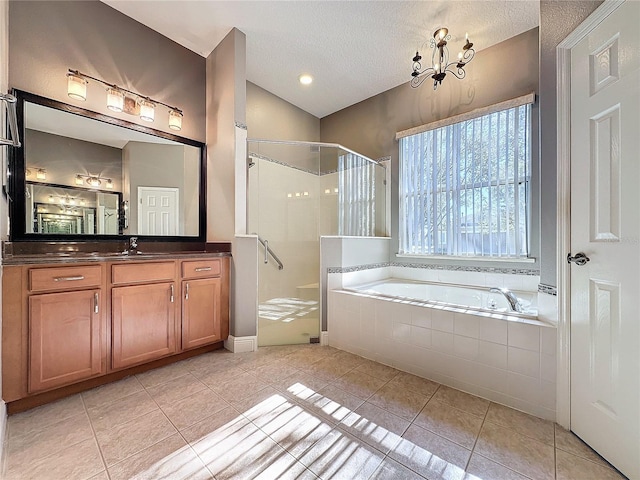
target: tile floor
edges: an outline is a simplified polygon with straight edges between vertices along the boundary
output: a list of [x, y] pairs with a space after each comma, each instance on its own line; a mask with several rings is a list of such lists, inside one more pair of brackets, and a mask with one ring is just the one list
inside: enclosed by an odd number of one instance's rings
[[195, 479], [367, 479], [412, 479], [481, 480], [552, 479], [600, 480], [624, 478], [577, 438], [554, 424], [330, 347], [310, 345], [260, 348], [258, 352], [241, 354], [217, 351], [113, 383], [9, 418], [3, 478], [14, 480]]

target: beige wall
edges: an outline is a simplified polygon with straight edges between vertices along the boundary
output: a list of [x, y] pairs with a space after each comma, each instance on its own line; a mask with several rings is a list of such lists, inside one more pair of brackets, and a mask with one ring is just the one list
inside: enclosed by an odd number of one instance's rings
[[[321, 119], [321, 141], [339, 143], [371, 158], [391, 157], [391, 214], [392, 252], [398, 251], [398, 143], [395, 139], [396, 132], [533, 92], [538, 91], [538, 29], [533, 29], [511, 39], [481, 51], [467, 68], [467, 77], [463, 80], [448, 77], [435, 92], [427, 79], [421, 87], [414, 89], [406, 83]], [[534, 140], [532, 191], [538, 192], [537, 157], [537, 144]], [[539, 234], [536, 228], [532, 234], [532, 255], [538, 256]], [[532, 200], [533, 215], [537, 216], [539, 197], [534, 193]], [[534, 121], [533, 139], [537, 138], [537, 129]], [[525, 268], [538, 267], [528, 263], [520, 265]], [[398, 257], [398, 261], [418, 262], [418, 259], [404, 260]], [[534, 120], [538, 109], [534, 106]], [[392, 253], [392, 260], [397, 260]], [[434, 260], [429, 263], [440, 263]]]
[[[245, 79], [246, 59], [246, 39], [243, 33], [233, 28], [230, 33], [223, 39], [206, 60], [207, 80], [207, 121], [206, 126], [208, 187], [207, 194], [207, 233], [206, 237], [208, 241], [232, 241], [236, 232], [236, 181], [242, 172], [236, 172], [236, 123], [244, 125], [246, 104], [246, 83]], [[242, 77], [242, 82], [237, 81]]]
[[286, 140], [295, 141], [311, 141], [316, 142], [320, 141], [320, 119], [295, 106], [275, 95], [250, 82], [247, 82], [247, 117], [248, 138], [253, 139]]
[[89, 82], [87, 102], [77, 102], [67, 97], [66, 74], [69, 68], [97, 77], [182, 109], [184, 113], [182, 135], [200, 141], [205, 139], [205, 59], [99, 1], [11, 1], [9, 8], [9, 86], [133, 122], [138, 123], [171, 133], [175, 133], [168, 129], [167, 110], [158, 106], [155, 123], [149, 124], [125, 113], [117, 114], [106, 109], [106, 98], [104, 87], [96, 82]]

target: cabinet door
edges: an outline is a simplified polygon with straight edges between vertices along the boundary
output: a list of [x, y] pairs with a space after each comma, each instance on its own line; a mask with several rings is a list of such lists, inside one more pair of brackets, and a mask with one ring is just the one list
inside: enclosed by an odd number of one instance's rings
[[103, 367], [101, 351], [103, 329], [101, 301], [102, 290], [89, 290], [74, 292], [34, 295], [29, 298], [29, 392], [35, 392], [73, 383], [103, 373]]
[[182, 293], [183, 297], [182, 332], [182, 349], [188, 349], [221, 340], [221, 326], [220, 322], [221, 314], [221, 292], [222, 282], [220, 278], [211, 278], [183, 281]]
[[159, 358], [175, 352], [175, 315], [174, 282], [157, 284], [119, 287], [112, 288], [112, 365], [114, 369], [126, 367]]

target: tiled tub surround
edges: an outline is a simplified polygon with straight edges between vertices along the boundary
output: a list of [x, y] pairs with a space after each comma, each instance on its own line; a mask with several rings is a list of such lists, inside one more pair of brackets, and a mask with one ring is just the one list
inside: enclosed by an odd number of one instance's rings
[[360, 480], [370, 479], [523, 480], [573, 480], [582, 479], [614, 480], [623, 478], [575, 436], [551, 423], [330, 347], [304, 345], [260, 348], [257, 352], [234, 354], [221, 350], [128, 378], [10, 417], [4, 478], [11, 480], [123, 480], [130, 479], [177, 480], [249, 478]]
[[328, 329], [330, 345], [396, 368], [479, 396], [543, 418], [555, 420], [556, 388], [556, 327], [541, 322], [496, 314], [472, 312], [463, 309], [428, 306], [414, 302], [377, 298], [367, 295], [332, 289], [328, 295]]

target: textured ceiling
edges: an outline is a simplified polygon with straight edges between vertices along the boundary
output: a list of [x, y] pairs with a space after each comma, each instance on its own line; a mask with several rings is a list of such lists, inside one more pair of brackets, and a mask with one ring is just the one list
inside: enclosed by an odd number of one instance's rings
[[[452, 35], [451, 50], [458, 50], [467, 31], [477, 50], [481, 50], [537, 26], [539, 17], [539, 1], [533, 0], [417, 1], [274, 1], [102, 0], [107, 4], [189, 49], [206, 57], [234, 26], [245, 33], [247, 38], [247, 79], [304, 110], [320, 118], [408, 81], [411, 73], [411, 59], [417, 48], [431, 56], [425, 43], [437, 28], [445, 25]], [[313, 74], [314, 83], [304, 87], [297, 81], [301, 73]]]

